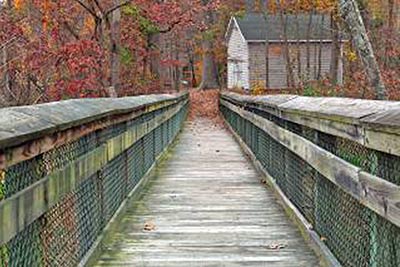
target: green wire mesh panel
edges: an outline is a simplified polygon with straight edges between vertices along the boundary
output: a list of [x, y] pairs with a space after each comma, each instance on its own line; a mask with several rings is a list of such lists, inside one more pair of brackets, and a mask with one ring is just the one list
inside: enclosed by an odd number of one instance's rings
[[331, 182], [321, 176], [317, 181], [316, 196], [316, 230], [340, 262], [345, 266], [369, 266], [370, 229], [369, 224], [369, 211], [365, 208], [349, 195], [339, 189]]
[[31, 224], [11, 240], [7, 244], [3, 249], [5, 257], [5, 261], [2, 262], [2, 267], [14, 267], [27, 266], [38, 267], [43, 266], [44, 258], [43, 248], [41, 242], [40, 234], [42, 230], [42, 222], [39, 220]]
[[24, 189], [38, 181], [45, 176], [45, 165], [43, 159], [43, 155], [40, 155], [31, 160], [22, 162], [18, 164], [12, 166], [6, 170], [5, 178], [3, 182], [4, 186], [4, 198], [7, 198]]
[[75, 266], [79, 260], [78, 258], [79, 244], [77, 223], [76, 204], [76, 195], [74, 191], [65, 197], [62, 202], [58, 203], [45, 214], [42, 219], [43, 221], [43, 227], [44, 231], [41, 232], [41, 236], [43, 249], [44, 262], [45, 266]]
[[162, 130], [162, 126], [158, 126], [154, 132], [155, 151], [155, 155], [156, 157], [162, 152], [163, 146]]
[[[225, 119], [251, 150], [264, 168], [273, 178], [287, 197], [313, 226], [321, 238], [344, 267], [391, 267], [400, 266], [400, 232], [399, 227], [395, 226], [364, 206], [355, 199], [324, 177], [305, 161], [282, 145], [266, 133], [236, 113], [221, 104], [220, 108]], [[298, 124], [283, 120], [265, 112], [245, 107], [248, 111], [253, 112], [294, 133], [299, 135], [365, 171], [379, 176], [393, 183], [400, 184], [400, 158], [385, 153], [372, 150], [352, 141], [320, 132]]]
[[144, 172], [148, 172], [147, 171], [151, 166], [154, 160], [154, 132], [143, 137], [143, 141], [144, 159]]
[[[187, 105], [176, 114], [157, 128], [147, 134], [105, 165], [101, 170], [80, 182], [74, 190], [66, 195], [55, 205], [39, 218], [15, 236], [12, 240], [0, 246], [0, 267], [19, 267], [23, 266], [36, 267], [46, 266], [53, 267], [76, 267], [93, 245], [103, 229], [118, 209], [129, 192], [131, 192], [150, 168], [154, 165], [156, 158], [173, 139], [180, 130], [187, 113]], [[20, 163], [0, 172], [0, 201], [10, 197], [33, 184], [48, 175], [83, 156], [104, 143], [128, 130], [135, 131], [139, 124], [146, 123], [177, 106], [176, 104], [145, 114], [130, 121], [121, 123], [89, 134], [77, 140], [53, 149], [34, 158]]]
[[105, 226], [115, 213], [125, 197], [125, 188], [127, 180], [127, 172], [125, 159], [125, 155], [126, 154], [122, 153], [107, 164], [101, 172], [100, 176], [102, 189], [103, 216], [103, 223]]
[[144, 174], [144, 170], [143, 163], [144, 159], [143, 157], [142, 142], [143, 138], [137, 142], [130, 148], [127, 151], [127, 159], [128, 185], [129, 191], [133, 190], [136, 185], [140, 182], [141, 178]]
[[78, 259], [82, 259], [84, 255], [88, 252], [92, 244], [95, 242], [96, 238], [100, 233], [102, 229], [101, 220], [102, 217], [101, 202], [98, 200], [101, 199], [101, 195], [100, 186], [98, 178], [98, 174], [94, 174], [83, 182], [80, 186], [76, 193], [76, 201], [75, 210], [77, 222], [76, 225], [79, 244]]

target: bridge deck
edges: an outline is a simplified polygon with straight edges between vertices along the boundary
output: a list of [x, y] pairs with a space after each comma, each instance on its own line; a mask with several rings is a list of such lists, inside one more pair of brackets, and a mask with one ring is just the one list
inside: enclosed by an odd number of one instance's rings
[[171, 266], [177, 267], [218, 266], [319, 266], [318, 259], [302, 238], [298, 229], [287, 217], [272, 193], [260, 183], [260, 177], [227, 130], [213, 127], [205, 121], [186, 124], [177, 144], [172, 150], [170, 158], [157, 170], [157, 174], [146, 189], [141, 193], [140, 200], [130, 203], [122, 220], [106, 242], [99, 260], [95, 266]]

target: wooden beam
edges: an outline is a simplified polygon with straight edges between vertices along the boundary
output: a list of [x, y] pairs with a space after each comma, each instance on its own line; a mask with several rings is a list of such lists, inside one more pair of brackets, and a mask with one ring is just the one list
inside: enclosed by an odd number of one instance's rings
[[159, 116], [136, 126], [136, 127], [142, 130], [131, 129], [113, 138], [69, 164], [62, 169], [50, 174], [36, 183], [21, 191], [11, 197], [0, 202], [0, 245], [6, 243], [10, 240], [26, 227], [45, 213], [62, 199], [67, 194], [75, 189], [86, 179], [97, 172], [109, 162], [122, 153], [143, 137], [151, 132], [177, 114], [189, 101], [186, 99]]
[[121, 98], [75, 99], [57, 102], [28, 106], [6, 108], [0, 109], [0, 149], [18, 146], [25, 142], [37, 139], [41, 137], [60, 132], [68, 129], [104, 119], [117, 117], [143, 110], [146, 112], [168, 106], [188, 97], [187, 93], [183, 93], [178, 95], [153, 95]]
[[315, 232], [314, 227], [303, 215], [297, 208], [289, 199], [281, 189], [269, 172], [265, 169], [263, 165], [257, 158], [254, 153], [246, 144], [234, 130], [229, 124], [227, 120], [225, 120], [225, 124], [232, 133], [235, 138], [238, 142], [241, 147], [244, 151], [250, 158], [253, 164], [259, 172], [261, 172], [264, 176], [263, 180], [275, 191], [277, 196], [281, 202], [285, 209], [290, 219], [292, 219], [301, 230], [301, 232], [307, 241], [310, 241], [311, 246], [319, 257], [322, 257], [323, 261], [322, 266], [331, 267], [342, 267], [342, 266], [335, 257], [333, 253], [329, 249], [321, 239], [319, 235]]
[[397, 226], [400, 226], [400, 187], [381, 178], [364, 172], [359, 168], [349, 163], [302, 137], [279, 126], [273, 122], [234, 105], [222, 99], [221, 104], [261, 129], [278, 142], [310, 164], [315, 169], [327, 179], [359, 201], [363, 205], [369, 208]]
[[[165, 99], [160, 97], [156, 102], [153, 98], [148, 99], [144, 97], [129, 98], [125, 99], [124, 106], [121, 101], [115, 100], [118, 105], [106, 107], [100, 113], [100, 115], [96, 115], [97, 105], [95, 110], [89, 109], [88, 113], [80, 114], [79, 115], [69, 110], [62, 109], [64, 113], [73, 113], [64, 118], [60, 117], [55, 118], [53, 123], [41, 124], [36, 120], [36, 116], [44, 116], [42, 122], [51, 119], [44, 114], [53, 113], [53, 107], [44, 106], [43, 110], [38, 111], [35, 105], [31, 107], [33, 115], [21, 115], [21, 113], [10, 112], [6, 109], [0, 110], [0, 114], [15, 114], [10, 117], [0, 117], [0, 170], [5, 169], [20, 162], [36, 157], [38, 155], [60, 146], [64, 144], [78, 139], [92, 132], [117, 124], [134, 119], [146, 113], [174, 105], [180, 101], [187, 98], [188, 94], [181, 94], [180, 96]], [[63, 103], [49, 103], [56, 107]], [[103, 102], [95, 102], [100, 105], [99, 110], [103, 107]], [[2, 136], [2, 132], [8, 133]], [[81, 105], [86, 104], [86, 102], [82, 102]], [[78, 117], [73, 119], [75, 115]], [[18, 118], [23, 119], [19, 121]], [[104, 99], [98, 99], [104, 101]]]
[[221, 98], [244, 107], [251, 107], [269, 113], [282, 119], [290, 121], [322, 132], [354, 141], [368, 148], [398, 156], [400, 156], [400, 103], [393, 101], [381, 101], [343, 98], [325, 97], [307, 97], [284, 95], [250, 96], [246, 96], [233, 93], [222, 93]]

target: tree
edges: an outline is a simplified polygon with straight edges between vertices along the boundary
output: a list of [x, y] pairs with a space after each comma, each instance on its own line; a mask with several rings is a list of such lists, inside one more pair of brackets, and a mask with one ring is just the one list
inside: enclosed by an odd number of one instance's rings
[[332, 31], [331, 35], [332, 41], [331, 58], [330, 69], [330, 80], [333, 85], [336, 85], [338, 82], [338, 73], [340, 60], [341, 42], [341, 37], [340, 30], [337, 13], [337, 9], [331, 13], [331, 25]]
[[284, 12], [283, 8], [281, 4], [281, 0], [276, 0], [276, 4], [278, 9], [279, 15], [280, 20], [282, 28], [282, 34], [284, 42], [284, 55], [286, 63], [287, 83], [288, 87], [291, 88], [295, 86], [294, 78], [293, 73], [293, 69], [290, 58], [290, 52], [288, 40], [287, 29], [287, 16], [285, 20]]
[[[117, 97], [116, 92], [120, 91], [120, 55], [119, 51], [120, 51], [121, 28], [120, 24], [121, 16], [121, 8], [117, 8], [112, 14], [111, 30], [111, 45], [110, 49], [111, 71], [111, 85], [114, 90], [111, 90], [113, 97]], [[121, 6], [121, 0], [113, 0], [114, 6]]]
[[219, 87], [218, 76], [218, 71], [217, 66], [215, 60], [213, 49], [214, 49], [213, 45], [213, 41], [215, 38], [214, 34], [211, 28], [215, 21], [215, 15], [213, 10], [214, 6], [210, 5], [211, 0], [201, 0], [205, 8], [205, 16], [204, 20], [206, 25], [206, 29], [203, 34], [203, 40], [202, 44], [203, 52], [203, 63], [202, 80], [199, 89], [211, 89]]
[[344, 20], [349, 30], [355, 46], [362, 61], [366, 73], [371, 85], [375, 90], [377, 99], [385, 100], [387, 96], [386, 93], [385, 86], [383, 82], [380, 70], [374, 54], [374, 52], [365, 28], [357, 3], [353, 0], [340, 0], [339, 3], [340, 3], [339, 8], [341, 16]]

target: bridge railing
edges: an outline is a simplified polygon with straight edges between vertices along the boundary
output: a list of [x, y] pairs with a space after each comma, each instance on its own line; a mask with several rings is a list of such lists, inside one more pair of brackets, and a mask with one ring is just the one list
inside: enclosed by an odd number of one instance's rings
[[267, 179], [284, 202], [287, 209], [300, 224], [305, 233], [326, 257], [328, 264], [338, 266], [352, 266], [391, 267], [400, 266], [400, 102], [378, 101], [337, 98], [312, 98], [286, 95], [268, 96], [243, 96], [231, 93], [222, 93], [220, 99], [220, 108], [226, 121], [260, 169], [266, 174]]
[[172, 141], [180, 129], [186, 115], [188, 103], [188, 94], [176, 95], [155, 95], [114, 99], [91, 99], [71, 100], [32, 106], [0, 109], [0, 267], [43, 266], [76, 266], [84, 264], [98, 242], [103, 231], [121, 207], [123, 202], [142, 187], [146, 176], [164, 150]]

